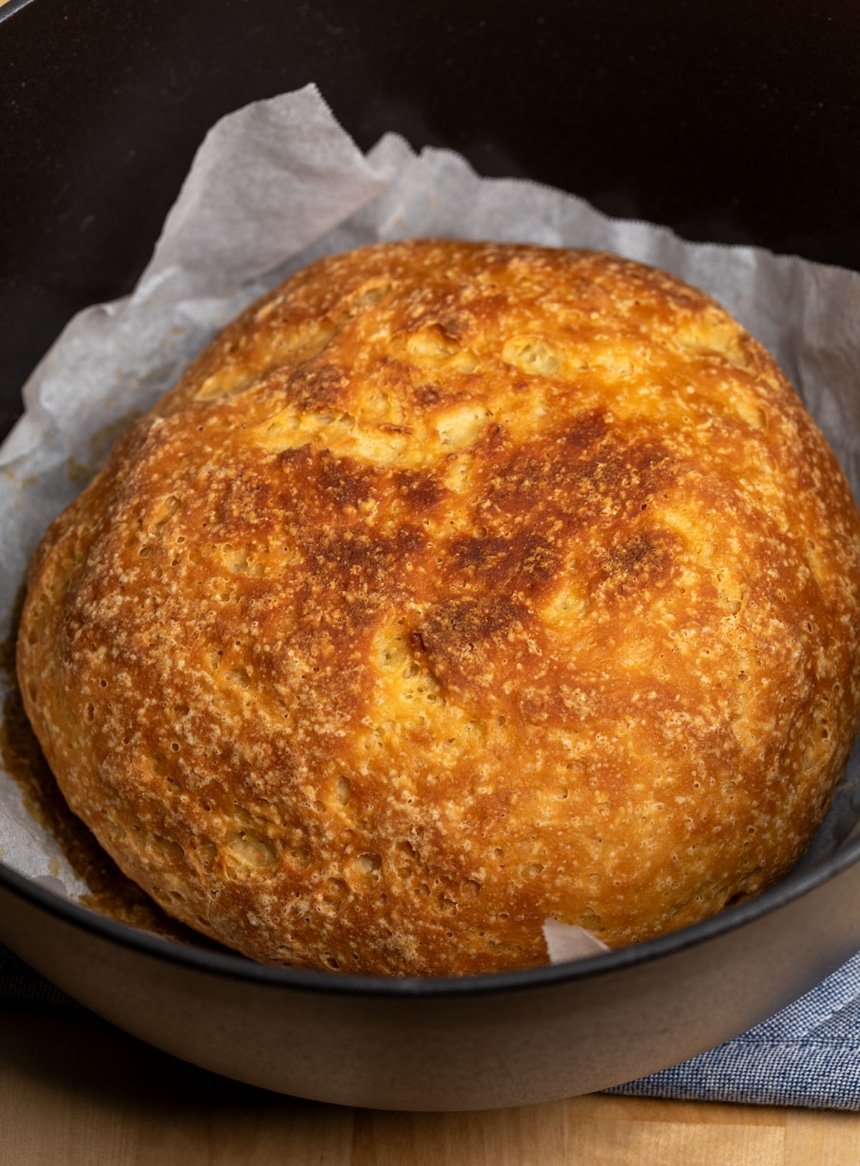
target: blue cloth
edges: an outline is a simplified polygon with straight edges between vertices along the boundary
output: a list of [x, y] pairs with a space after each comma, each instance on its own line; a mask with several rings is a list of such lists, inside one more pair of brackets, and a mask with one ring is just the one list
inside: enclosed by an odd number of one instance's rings
[[[787, 1105], [860, 1111], [860, 953], [806, 995], [737, 1038], [684, 1063], [608, 1091], [619, 1094], [693, 1100]], [[23, 1005], [86, 1011], [38, 975], [0, 945], [0, 1007]]]
[[679, 1099], [801, 1106], [860, 1111], [860, 953], [802, 997], [742, 1035], [688, 1061], [609, 1091], [621, 1094]]

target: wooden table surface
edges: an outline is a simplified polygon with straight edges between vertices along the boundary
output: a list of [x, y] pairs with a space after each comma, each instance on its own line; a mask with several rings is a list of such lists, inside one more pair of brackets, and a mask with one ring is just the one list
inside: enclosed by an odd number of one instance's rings
[[465, 1114], [410, 1114], [353, 1110], [287, 1098], [224, 1080], [166, 1056], [89, 1017], [18, 1006], [0, 1011], [0, 1166], [318, 1166], [598, 1166], [621, 1163], [673, 1166], [854, 1166], [860, 1165], [860, 1115], [701, 1103], [687, 1103], [593, 1096], [511, 1110]]

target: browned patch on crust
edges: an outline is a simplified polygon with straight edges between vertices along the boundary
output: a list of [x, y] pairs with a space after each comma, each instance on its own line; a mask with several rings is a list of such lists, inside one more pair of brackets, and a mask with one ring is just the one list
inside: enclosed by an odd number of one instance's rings
[[679, 547], [677, 538], [667, 531], [651, 531], [647, 530], [634, 531], [620, 546], [611, 547], [606, 557], [598, 568], [595, 590], [600, 589], [605, 597], [610, 590], [622, 599], [637, 590], [653, 591], [672, 580], [673, 569]]
[[155, 410], [123, 435], [105, 469], [48, 532], [35, 558], [19, 644], [19, 679], [28, 714], [65, 796], [121, 867], [177, 919], [258, 959], [344, 970], [430, 975], [522, 966], [544, 960], [541, 922], [548, 917], [579, 923], [617, 945], [690, 923], [778, 877], [800, 853], [826, 806], [856, 726], [860, 695], [860, 520], [832, 454], [769, 356], [708, 298], [665, 274], [609, 255], [419, 239], [322, 259], [256, 304], [214, 341]]

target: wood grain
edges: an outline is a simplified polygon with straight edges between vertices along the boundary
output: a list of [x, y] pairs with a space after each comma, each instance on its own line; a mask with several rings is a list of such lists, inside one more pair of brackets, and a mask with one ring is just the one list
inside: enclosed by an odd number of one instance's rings
[[646, 1163], [650, 1166], [695, 1166], [699, 1163], [741, 1166], [855, 1166], [860, 1162], [860, 1116], [773, 1108], [593, 1096], [505, 1111], [458, 1114], [410, 1114], [347, 1109], [282, 1097], [220, 1078], [166, 1056], [90, 1018], [17, 1007], [0, 1012], [0, 1164], [14, 1166], [199, 1166], [559, 1166]]

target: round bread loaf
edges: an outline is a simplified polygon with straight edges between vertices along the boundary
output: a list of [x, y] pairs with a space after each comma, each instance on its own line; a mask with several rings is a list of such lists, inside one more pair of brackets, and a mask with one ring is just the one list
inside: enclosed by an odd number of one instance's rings
[[826, 810], [856, 728], [860, 703], [860, 519], [833, 453], [768, 353], [711, 299], [667, 274], [608, 254], [417, 239], [325, 258], [288, 280], [221, 333], [156, 408], [122, 437], [103, 470], [46, 534], [32, 568], [19, 639], [19, 676], [27, 711], [64, 795], [119, 865], [174, 917], [257, 960], [365, 973], [442, 976], [545, 963], [544, 920], [582, 925], [613, 947], [688, 925], [780, 877], [799, 856]]

